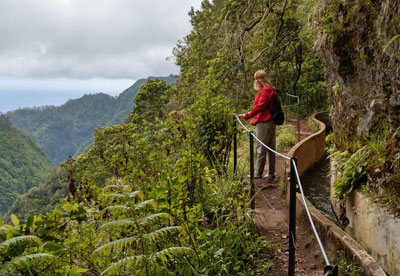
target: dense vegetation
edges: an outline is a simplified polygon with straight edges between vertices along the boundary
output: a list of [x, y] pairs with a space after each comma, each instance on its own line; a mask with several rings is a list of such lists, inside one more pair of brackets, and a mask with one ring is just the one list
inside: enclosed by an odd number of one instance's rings
[[254, 71], [260, 68], [267, 69], [277, 89], [300, 96], [303, 105], [308, 102], [308, 106], [301, 111], [305, 114], [326, 107], [322, 65], [317, 55], [311, 53], [312, 35], [305, 30], [304, 14], [313, 9], [307, 1], [259, 1], [217, 0], [213, 2], [203, 1], [201, 10], [189, 12], [194, 30], [173, 50], [181, 72], [176, 88], [160, 80], [151, 80], [142, 86], [136, 97], [136, 105], [123, 124], [96, 128], [93, 143], [85, 153], [62, 164], [66, 175], [69, 195], [53, 211], [41, 216], [31, 215], [24, 223], [11, 214], [12, 225], [0, 225], [0, 261], [2, 270], [22, 275], [266, 275], [272, 262], [264, 255], [273, 247], [265, 238], [257, 236], [249, 202], [249, 184], [241, 178], [242, 172], [233, 175], [230, 158], [233, 129], [232, 114], [250, 108], [255, 92], [252, 87]]
[[[121, 123], [129, 114], [134, 104], [133, 100], [139, 90], [141, 85], [146, 82], [146, 79], [141, 79], [124, 91], [117, 97], [113, 97], [109, 95], [101, 93], [95, 94], [89, 94], [77, 99], [71, 100], [60, 106], [48, 106], [33, 108], [24, 108], [8, 113], [9, 118], [14, 126], [26, 133], [39, 145], [47, 156], [57, 164], [64, 161], [70, 156], [76, 156], [83, 152], [93, 142], [93, 130], [98, 127]], [[175, 81], [174, 77], [164, 77], [167, 83], [171, 83]]]
[[17, 197], [4, 217], [5, 220], [10, 221], [11, 214], [15, 215], [19, 218], [25, 220], [32, 214], [44, 214], [47, 212], [52, 210], [55, 206], [59, 204], [60, 200], [68, 194], [68, 183], [66, 177], [66, 173], [64, 169], [60, 167], [58, 167], [52, 170], [45, 180], [39, 183], [41, 184], [30, 189], [25, 193]]
[[11, 123], [5, 115], [0, 115], [0, 203], [0, 216], [3, 216], [11, 206], [17, 196], [24, 193], [33, 187], [37, 186], [44, 181], [54, 165], [44, 154], [40, 148], [26, 135], [11, 126]]

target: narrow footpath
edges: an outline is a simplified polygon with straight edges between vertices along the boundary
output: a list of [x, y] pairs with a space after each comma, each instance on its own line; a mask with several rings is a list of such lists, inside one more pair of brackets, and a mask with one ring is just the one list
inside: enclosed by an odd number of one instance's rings
[[[270, 271], [270, 275], [277, 276], [284, 276], [288, 275], [288, 261], [289, 253], [288, 248], [289, 220], [289, 209], [286, 203], [285, 196], [280, 184], [282, 176], [284, 178], [285, 160], [277, 155], [276, 162], [276, 176], [275, 180], [259, 179], [255, 179], [256, 195], [256, 201], [255, 205], [257, 230], [259, 234], [264, 236], [273, 242], [281, 245], [271, 257], [274, 259], [274, 263]], [[296, 275], [306, 276], [323, 275], [323, 269], [325, 264], [314, 236], [310, 228], [309, 220], [296, 221], [296, 262], [295, 267]], [[306, 120], [301, 120], [300, 127], [301, 140], [313, 133]], [[291, 122], [296, 128], [296, 121]], [[289, 150], [281, 152], [286, 155]], [[268, 171], [267, 165], [264, 174]]]

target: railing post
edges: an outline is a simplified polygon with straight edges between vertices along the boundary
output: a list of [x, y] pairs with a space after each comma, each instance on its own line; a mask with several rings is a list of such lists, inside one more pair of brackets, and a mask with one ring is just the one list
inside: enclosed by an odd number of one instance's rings
[[325, 265], [324, 272], [324, 276], [338, 276], [338, 267], [336, 266], [327, 265], [326, 267]]
[[297, 181], [295, 171], [296, 159], [294, 156], [290, 161], [290, 195], [289, 218], [289, 257], [288, 276], [295, 276], [295, 256], [296, 224], [296, 185]]
[[300, 109], [299, 111], [300, 107], [299, 108], [300, 104], [298, 102], [297, 107], [297, 129], [298, 137], [298, 141], [299, 143], [301, 139], [300, 134]]
[[251, 203], [250, 205], [252, 210], [256, 209], [255, 208], [255, 201], [254, 194], [255, 196], [254, 181], [254, 148], [253, 132], [251, 131], [249, 132], [250, 146], [250, 182], [251, 188], [250, 195]]
[[237, 127], [236, 118], [234, 118], [233, 124], [234, 130], [233, 139], [234, 155], [234, 162], [233, 167], [234, 175], [236, 175], [237, 165]]

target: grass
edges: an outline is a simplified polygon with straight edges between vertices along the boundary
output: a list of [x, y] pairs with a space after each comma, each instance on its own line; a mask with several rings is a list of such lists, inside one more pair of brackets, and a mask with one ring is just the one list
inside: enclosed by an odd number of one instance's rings
[[319, 129], [317, 125], [314, 121], [313, 119], [309, 118], [308, 119], [308, 124], [310, 128], [311, 128], [313, 132], [317, 132]]
[[335, 260], [338, 266], [339, 271], [343, 274], [339, 274], [341, 275], [346, 276], [362, 276], [363, 274], [363, 268], [353, 263], [351, 263], [347, 260], [344, 252], [342, 251], [338, 251], [336, 257], [335, 255]]
[[277, 144], [276, 145], [277, 151], [281, 151], [281, 150], [289, 148], [293, 146], [297, 143], [298, 140], [296, 130], [294, 127], [288, 124], [283, 124], [285, 125], [279, 126], [277, 128], [277, 136], [276, 140]]

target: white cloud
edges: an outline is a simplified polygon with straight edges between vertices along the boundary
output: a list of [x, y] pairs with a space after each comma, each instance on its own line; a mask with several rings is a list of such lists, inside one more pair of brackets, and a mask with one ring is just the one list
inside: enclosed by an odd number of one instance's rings
[[123, 78], [136, 79], [152, 75], [166, 75], [179, 72], [172, 61], [166, 61], [177, 41], [190, 32], [190, 27], [188, 12], [193, 5], [196, 10], [200, 7], [201, 0], [42, 0], [38, 1], [28, 0], [0, 0], [0, 76], [43, 78]]

